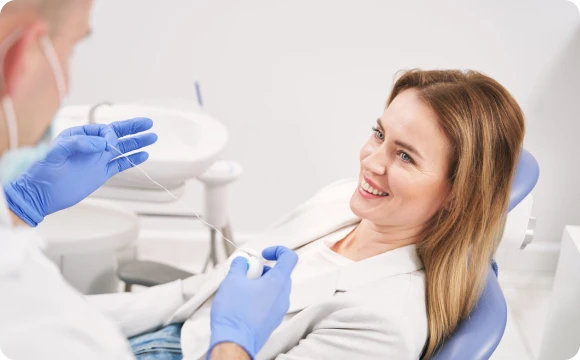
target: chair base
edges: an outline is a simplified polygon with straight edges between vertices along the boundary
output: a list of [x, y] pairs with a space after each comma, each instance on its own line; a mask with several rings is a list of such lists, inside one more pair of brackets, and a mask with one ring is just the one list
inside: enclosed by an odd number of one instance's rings
[[118, 277], [125, 283], [125, 291], [131, 291], [132, 285], [137, 285], [149, 287], [168, 283], [176, 280], [188, 278], [196, 274], [191, 273], [169, 265], [151, 261], [133, 261], [121, 266], [120, 267], [117, 273]]
[[[176, 280], [185, 279], [196, 274], [182, 270], [176, 267], [165, 264], [152, 261], [141, 261], [137, 260], [128, 262], [120, 266], [117, 272], [118, 277], [125, 283], [125, 292], [130, 292], [133, 285], [149, 287], [168, 283]], [[219, 241], [217, 231], [211, 228], [210, 249], [209, 254], [204, 266], [203, 272], [206, 272], [210, 267], [210, 263], [215, 267], [218, 263], [217, 248]], [[222, 244], [227, 258], [235, 251], [235, 247], [222, 238]], [[229, 224], [221, 229], [222, 234], [227, 238], [232, 240], [232, 232]]]

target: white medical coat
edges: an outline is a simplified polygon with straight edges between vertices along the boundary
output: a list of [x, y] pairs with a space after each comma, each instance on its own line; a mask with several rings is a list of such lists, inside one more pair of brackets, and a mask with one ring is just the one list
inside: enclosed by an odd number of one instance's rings
[[87, 303], [84, 297], [65, 282], [56, 266], [42, 254], [43, 242], [34, 229], [12, 227], [5, 202], [3, 191], [0, 188], [0, 348], [5, 356], [13, 360], [42, 360], [46, 359], [73, 360], [134, 360], [127, 341], [116, 325]]

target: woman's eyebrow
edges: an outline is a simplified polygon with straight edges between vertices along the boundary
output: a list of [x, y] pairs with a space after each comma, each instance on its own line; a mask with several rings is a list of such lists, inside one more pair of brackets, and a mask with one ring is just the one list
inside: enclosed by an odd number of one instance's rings
[[[412, 153], [419, 157], [420, 159], [424, 160], [423, 156], [420, 153], [416, 148], [411, 145], [406, 143], [399, 140], [395, 140], [394, 143], [396, 145], [406, 149], [407, 150]], [[377, 123], [380, 128], [384, 130], [384, 126], [382, 125], [381, 120], [382, 119], [378, 118]]]
[[395, 140], [394, 143], [399, 146], [406, 149], [410, 152], [413, 153], [421, 159], [424, 160], [423, 156], [418, 152], [418, 150], [411, 145], [398, 140]]

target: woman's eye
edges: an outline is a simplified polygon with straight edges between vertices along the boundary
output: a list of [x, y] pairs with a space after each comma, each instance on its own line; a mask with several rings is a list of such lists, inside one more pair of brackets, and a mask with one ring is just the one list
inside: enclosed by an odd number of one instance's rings
[[400, 157], [403, 161], [411, 163], [413, 161], [411, 157], [406, 153], [402, 151], [400, 151], [399, 154]]
[[384, 135], [382, 134], [381, 130], [380, 130], [374, 126], [373, 125], [372, 129], [376, 138], [380, 140], [382, 140], [384, 139]]

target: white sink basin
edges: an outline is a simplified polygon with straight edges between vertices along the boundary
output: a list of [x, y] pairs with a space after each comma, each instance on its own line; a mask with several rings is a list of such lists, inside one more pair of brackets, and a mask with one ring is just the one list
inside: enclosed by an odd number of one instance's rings
[[67, 282], [83, 294], [95, 294], [116, 292], [119, 282], [116, 273], [119, 253], [128, 251], [132, 253], [139, 231], [139, 219], [137, 215], [116, 204], [105, 200], [87, 199], [73, 207], [60, 211], [49, 216], [36, 228], [46, 242], [46, 254], [58, 266]]
[[[104, 105], [98, 108], [95, 113], [95, 119], [97, 123], [107, 124], [116, 121], [139, 117], [149, 117], [155, 122], [152, 131], [160, 135], [157, 143], [145, 149], [150, 155], [149, 160], [140, 166], [156, 181], [168, 188], [176, 188], [183, 184], [185, 180], [195, 178], [207, 170], [218, 157], [222, 151], [228, 139], [227, 129], [218, 121], [206, 114], [167, 106], [155, 106], [139, 104], [120, 104], [110, 106]], [[89, 123], [90, 105], [64, 107], [58, 114], [55, 120], [54, 129], [55, 135], [67, 128]], [[146, 189], [159, 189], [156, 185], [152, 183], [137, 169], [131, 169], [112, 178], [106, 185], [110, 186]]]
[[87, 199], [72, 207], [47, 216], [45, 220], [38, 225], [37, 229], [47, 243], [46, 252], [61, 255], [89, 253], [108, 251], [114, 251], [127, 246], [138, 238], [139, 220], [137, 215], [116, 204], [105, 200], [93, 199]]

